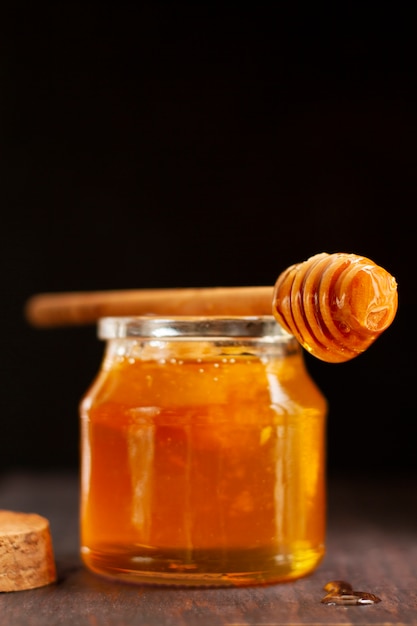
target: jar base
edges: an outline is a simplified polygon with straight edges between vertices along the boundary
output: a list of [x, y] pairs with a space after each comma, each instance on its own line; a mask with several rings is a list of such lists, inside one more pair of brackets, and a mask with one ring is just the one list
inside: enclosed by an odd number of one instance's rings
[[324, 548], [322, 545], [316, 548], [301, 548], [295, 553], [265, 557], [265, 552], [260, 550], [228, 552], [226, 559], [224, 555], [219, 560], [219, 551], [207, 550], [193, 551], [192, 558], [178, 560], [178, 552], [171, 554], [159, 554], [152, 557], [147, 555], [122, 552], [94, 551], [84, 547], [81, 552], [83, 562], [87, 569], [103, 577], [135, 584], [198, 587], [230, 587], [272, 584], [294, 580], [310, 574], [318, 567], [324, 556]]

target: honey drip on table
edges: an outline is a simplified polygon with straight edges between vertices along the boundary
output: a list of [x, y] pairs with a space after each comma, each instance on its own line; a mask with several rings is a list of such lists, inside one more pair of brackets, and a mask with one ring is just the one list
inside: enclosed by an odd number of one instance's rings
[[398, 307], [397, 281], [385, 270], [366, 257], [344, 253], [321, 253], [311, 257], [305, 261], [291, 266], [281, 273], [275, 284], [273, 295], [273, 313], [276, 319], [289, 333], [293, 334], [305, 349], [314, 356], [324, 361], [336, 363], [348, 361], [365, 351], [393, 321]]
[[358, 591], [354, 591], [351, 584], [343, 580], [329, 581], [324, 587], [324, 590], [328, 593], [322, 598], [321, 602], [328, 605], [340, 605], [344, 606], [361, 605], [367, 605], [379, 603], [382, 600], [377, 596], [369, 592]]

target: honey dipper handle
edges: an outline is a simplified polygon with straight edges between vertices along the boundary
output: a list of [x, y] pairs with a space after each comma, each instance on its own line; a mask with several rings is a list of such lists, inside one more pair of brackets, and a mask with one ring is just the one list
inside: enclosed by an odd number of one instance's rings
[[90, 324], [95, 323], [99, 318], [109, 316], [162, 315], [170, 316], [181, 315], [272, 315], [272, 305], [273, 287], [220, 287], [200, 288], [98, 291], [86, 292], [65, 292], [36, 294], [27, 301], [25, 308], [26, 320], [35, 327], [47, 327]]

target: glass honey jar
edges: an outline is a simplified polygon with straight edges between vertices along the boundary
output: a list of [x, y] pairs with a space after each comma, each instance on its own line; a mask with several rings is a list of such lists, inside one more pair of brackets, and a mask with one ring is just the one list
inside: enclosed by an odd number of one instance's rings
[[101, 369], [80, 403], [81, 431], [81, 553], [84, 564], [95, 573], [131, 582], [176, 585], [232, 586], [271, 583], [296, 579], [313, 571], [323, 558], [325, 547], [325, 447], [326, 401], [306, 370], [302, 349], [294, 337], [283, 330], [273, 317], [184, 317], [164, 318], [151, 317], [103, 318], [98, 323], [98, 337], [106, 342]]

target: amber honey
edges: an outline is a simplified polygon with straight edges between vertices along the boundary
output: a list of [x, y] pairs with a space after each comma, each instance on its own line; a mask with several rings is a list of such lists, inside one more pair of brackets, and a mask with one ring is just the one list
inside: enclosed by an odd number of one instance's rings
[[85, 565], [96, 573], [140, 583], [198, 585], [241, 585], [278, 582], [298, 578], [314, 570], [323, 557], [325, 533], [325, 399], [308, 374], [298, 342], [269, 317], [256, 318], [206, 319], [119, 318], [100, 320], [99, 336], [107, 342], [101, 370], [81, 401], [81, 553]]

